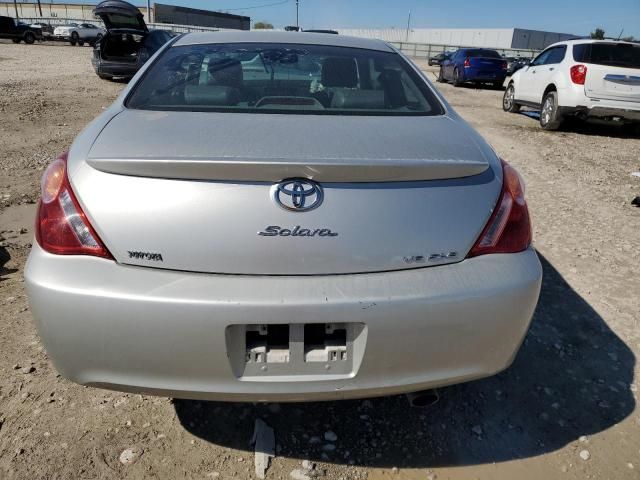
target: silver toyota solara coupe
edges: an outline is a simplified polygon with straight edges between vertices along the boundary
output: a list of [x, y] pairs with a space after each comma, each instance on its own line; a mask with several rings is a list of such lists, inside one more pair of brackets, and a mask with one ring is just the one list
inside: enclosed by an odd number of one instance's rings
[[34, 319], [50, 358], [62, 375], [82, 385], [186, 398], [251, 401], [300, 401], [354, 398], [418, 391], [493, 375], [510, 365], [526, 333], [539, 296], [542, 268], [531, 245], [531, 229], [522, 179], [446, 102], [416, 66], [390, 45], [378, 41], [315, 33], [214, 32], [188, 34], [172, 39], [141, 69], [117, 100], [77, 137], [67, 153], [54, 160], [44, 173], [34, 243], [25, 273]]

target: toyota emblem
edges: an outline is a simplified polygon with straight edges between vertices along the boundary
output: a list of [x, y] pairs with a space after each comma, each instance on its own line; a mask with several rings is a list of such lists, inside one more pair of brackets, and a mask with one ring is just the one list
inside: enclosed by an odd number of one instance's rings
[[305, 179], [287, 179], [272, 186], [271, 191], [272, 199], [281, 207], [286, 210], [293, 211], [308, 211], [317, 207], [322, 203], [323, 197], [323, 191], [321, 187], [318, 183]]

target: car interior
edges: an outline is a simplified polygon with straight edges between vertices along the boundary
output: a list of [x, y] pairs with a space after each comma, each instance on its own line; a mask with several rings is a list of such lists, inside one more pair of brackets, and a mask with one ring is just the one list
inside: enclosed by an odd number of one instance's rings
[[102, 59], [110, 61], [118, 61], [135, 63], [137, 60], [139, 50], [144, 38], [142, 35], [127, 33], [110, 33], [105, 40], [103, 38], [102, 51]]
[[303, 48], [276, 48], [253, 51], [244, 48], [234, 52], [223, 52], [213, 49], [178, 55], [158, 66], [149, 75], [150, 89], [143, 84], [140, 92], [134, 92], [131, 103], [152, 103], [158, 106], [212, 107], [229, 107], [257, 109], [338, 110], [369, 110], [430, 111], [430, 106], [414, 79], [400, 63], [397, 55], [348, 54], [352, 49], [314, 54]]

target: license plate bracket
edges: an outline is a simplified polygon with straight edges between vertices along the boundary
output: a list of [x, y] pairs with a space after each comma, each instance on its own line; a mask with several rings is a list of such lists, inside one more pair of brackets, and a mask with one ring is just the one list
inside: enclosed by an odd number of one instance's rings
[[322, 379], [354, 376], [361, 362], [366, 342], [366, 326], [361, 323], [309, 323], [305, 324], [259, 324], [231, 325], [226, 328], [226, 341], [227, 351], [233, 373], [239, 380], [265, 380], [276, 376], [283, 380]]

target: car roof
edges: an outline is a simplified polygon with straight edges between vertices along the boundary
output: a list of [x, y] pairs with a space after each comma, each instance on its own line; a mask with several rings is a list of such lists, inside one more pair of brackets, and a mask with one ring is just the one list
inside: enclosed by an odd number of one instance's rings
[[555, 46], [560, 46], [565, 45], [570, 46], [578, 44], [608, 43], [613, 44], [625, 44], [634, 45], [638, 46], [638, 43], [623, 41], [624, 40], [606, 39], [598, 40], [600, 39], [581, 38], [583, 39], [576, 39], [568, 40], [557, 42], [544, 48], [546, 49]]
[[218, 32], [198, 32], [188, 33], [180, 37], [172, 46], [177, 46], [222, 43], [277, 43], [298, 44], [332, 46], [352, 48], [357, 48], [390, 52], [396, 51], [382, 40], [361, 38], [331, 34], [317, 33], [275, 31], [220, 31]]

